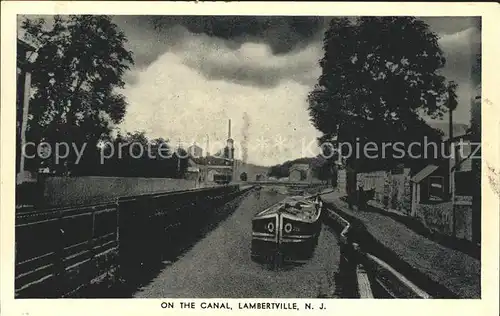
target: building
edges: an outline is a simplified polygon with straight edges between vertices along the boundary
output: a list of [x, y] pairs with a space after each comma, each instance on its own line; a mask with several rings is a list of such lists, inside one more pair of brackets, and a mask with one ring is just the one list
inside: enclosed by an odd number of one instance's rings
[[[267, 174], [270, 168], [249, 163], [248, 163], [238, 159], [235, 159], [233, 165], [234, 170], [233, 175], [233, 179], [241, 179], [243, 173], [247, 175], [247, 181], [263, 181], [267, 178]], [[256, 179], [258, 175], [261, 180]]]
[[[444, 133], [444, 143], [451, 151], [455, 151], [450, 158], [444, 157], [442, 166], [430, 165], [419, 172], [412, 178], [412, 198], [411, 215], [421, 219], [426, 225], [430, 225], [440, 232], [459, 239], [469, 240], [476, 244], [480, 244], [481, 232], [481, 220], [480, 149], [480, 102], [480, 91], [477, 97], [471, 102], [471, 124], [453, 124], [452, 137], [445, 126], [441, 129]], [[448, 126], [449, 122], [443, 122], [444, 124]]]
[[445, 175], [442, 174], [443, 169], [436, 165], [430, 165], [427, 166], [410, 179], [412, 186], [412, 205], [411, 210], [413, 215], [415, 214], [417, 205], [423, 202], [433, 201], [442, 201], [446, 199], [447, 193], [444, 183]]
[[190, 177], [194, 177], [194, 173], [198, 172], [198, 176], [202, 182], [207, 183], [214, 182], [216, 177], [221, 175], [234, 180], [234, 141], [231, 137], [231, 121], [229, 120], [228, 138], [226, 146], [219, 153], [222, 155], [211, 156], [207, 154], [204, 158], [202, 155], [202, 149], [195, 144], [189, 147], [188, 152], [190, 155], [188, 162], [188, 173], [190, 169], [191, 171]]
[[[472, 222], [471, 227], [472, 233], [471, 240], [476, 244], [481, 244], [481, 175], [481, 160], [480, 158], [476, 158], [472, 160], [471, 172], [472, 174], [472, 193]], [[481, 143], [481, 123], [482, 119], [481, 114], [481, 83], [476, 88], [475, 98], [471, 102], [471, 139], [473, 143]], [[479, 150], [475, 153], [477, 157], [481, 156], [481, 151], [479, 146]]]
[[[455, 192], [455, 173], [458, 171], [468, 171], [472, 168], [471, 161], [467, 156], [472, 153], [472, 146], [469, 135], [469, 125], [462, 123], [453, 123], [452, 128], [452, 135], [450, 135], [449, 122], [443, 121], [428, 122], [430, 126], [443, 132], [443, 142], [448, 151], [454, 150], [454, 154], [446, 153], [451, 155], [451, 158], [444, 158], [440, 160], [447, 160], [447, 179], [445, 179], [445, 187], [448, 193], [448, 197], [452, 199]], [[442, 164], [440, 167], [445, 168]]]
[[268, 179], [267, 174], [265, 173], [261, 173], [263, 174], [255, 174], [255, 181], [267, 181]]
[[289, 171], [289, 180], [293, 182], [302, 181], [310, 181], [312, 177], [311, 167], [307, 164], [296, 164], [292, 165]]
[[303, 176], [303, 171], [299, 169], [294, 169], [290, 171], [290, 174], [289, 179], [292, 181], [301, 181], [303, 179], [304, 175]]
[[232, 166], [228, 165], [226, 159], [210, 156], [198, 158], [193, 157], [188, 160], [188, 170], [198, 170], [202, 182], [214, 182], [214, 176], [219, 175], [232, 175]]
[[198, 181], [200, 180], [201, 172], [199, 167], [195, 166], [188, 165], [186, 172], [185, 178], [189, 180]]
[[203, 149], [194, 143], [194, 144], [189, 147], [188, 147], [187, 151], [190, 157], [198, 158], [203, 157]]

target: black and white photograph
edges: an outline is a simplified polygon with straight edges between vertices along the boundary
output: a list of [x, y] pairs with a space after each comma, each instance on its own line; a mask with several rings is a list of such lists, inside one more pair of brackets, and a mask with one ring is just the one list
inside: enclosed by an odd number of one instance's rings
[[[340, 15], [329, 15], [270, 15], [136, 14], [17, 14], [16, 19], [16, 137], [15, 174], [14, 291], [15, 301], [34, 298], [66, 299], [152, 298], [161, 300], [156, 309], [188, 308], [237, 311], [256, 310], [300, 311], [321, 310], [329, 299], [482, 299], [481, 275], [482, 220], [488, 210], [481, 201], [482, 171], [481, 143], [482, 16]], [[230, 301], [229, 299], [320, 299], [304, 303], [294, 301]], [[187, 299], [204, 299], [189, 308]]]

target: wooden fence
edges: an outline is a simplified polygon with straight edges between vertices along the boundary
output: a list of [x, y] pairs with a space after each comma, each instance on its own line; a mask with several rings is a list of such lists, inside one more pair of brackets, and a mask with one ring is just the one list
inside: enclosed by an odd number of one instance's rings
[[21, 214], [16, 217], [16, 227], [15, 290], [17, 298], [28, 297], [32, 298], [65, 297], [70, 296], [83, 287], [114, 271], [116, 277], [123, 279], [131, 278], [152, 263], [162, 260], [168, 253], [171, 246], [175, 246], [175, 240], [182, 237], [186, 232], [195, 230], [202, 226], [206, 217], [214, 210], [240, 194], [251, 189], [251, 187], [241, 190], [236, 186], [222, 186], [224, 187], [207, 188], [120, 198], [113, 203], [71, 208], [49, 210], [42, 213], [36, 212]]

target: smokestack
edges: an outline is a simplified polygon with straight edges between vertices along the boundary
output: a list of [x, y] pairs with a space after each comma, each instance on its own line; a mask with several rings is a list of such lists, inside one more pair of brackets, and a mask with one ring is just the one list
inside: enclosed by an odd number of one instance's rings
[[208, 157], [210, 155], [209, 144], [209, 136], [207, 133], [206, 137], [207, 135], [206, 146], [206, 156]]
[[234, 142], [231, 138], [231, 121], [229, 118], [228, 131], [228, 136], [226, 148], [224, 149], [226, 153], [225, 152], [225, 157], [229, 159], [234, 159]]

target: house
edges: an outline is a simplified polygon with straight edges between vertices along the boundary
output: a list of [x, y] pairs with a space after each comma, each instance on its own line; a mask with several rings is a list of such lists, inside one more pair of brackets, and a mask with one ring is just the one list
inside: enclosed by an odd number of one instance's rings
[[300, 181], [304, 179], [302, 178], [305, 178], [303, 171], [304, 170], [297, 169], [293, 169], [290, 171], [290, 175], [289, 179], [292, 181]]
[[[454, 123], [452, 126], [452, 137], [450, 137], [449, 122], [439, 121], [435, 122], [430, 122], [429, 125], [434, 128], [441, 130], [443, 133], [443, 142], [445, 146], [451, 153], [447, 153], [452, 157], [448, 158], [448, 182], [447, 189], [450, 197], [454, 196], [455, 186], [455, 172], [463, 170], [466, 171], [470, 171], [472, 167], [471, 160], [466, 158], [473, 152], [468, 130], [469, 130], [469, 125], [462, 123]], [[452, 154], [451, 151], [455, 151]]]
[[289, 180], [294, 182], [301, 181], [310, 181], [312, 176], [311, 167], [307, 164], [296, 164], [292, 165], [289, 171]]
[[201, 176], [201, 182], [214, 182], [215, 175], [223, 174], [232, 176], [233, 170], [233, 166], [229, 163], [227, 159], [210, 156], [198, 158], [192, 156], [188, 161], [188, 166], [194, 168], [198, 168], [199, 176]]
[[194, 144], [189, 147], [188, 147], [187, 151], [190, 156], [191, 157], [195, 158], [199, 158], [203, 156], [203, 149], [200, 147], [195, 144], [197, 143], [194, 143]]
[[412, 186], [412, 213], [413, 215], [418, 204], [429, 201], [434, 200], [445, 200], [447, 194], [446, 189], [444, 184], [445, 174], [443, 176], [443, 169], [440, 170], [439, 166], [431, 164], [427, 166], [422, 170], [415, 175], [410, 179]]
[[185, 178], [189, 180], [193, 180], [196, 181], [200, 179], [201, 171], [200, 173], [200, 168], [196, 166], [188, 166], [186, 172]]
[[233, 164], [233, 178], [241, 180], [242, 175], [245, 174], [248, 181], [253, 181], [257, 179], [257, 176], [260, 176], [260, 181], [264, 180], [270, 167], [267, 167], [256, 165], [243, 161], [239, 159], [234, 159]]
[[448, 141], [455, 146], [455, 157], [450, 158], [450, 181], [451, 185], [450, 190], [453, 199], [459, 190], [458, 194], [464, 196], [472, 196], [470, 181], [473, 171], [473, 160], [479, 157], [479, 152], [477, 147], [479, 143], [474, 143], [472, 134], [468, 133], [469, 134], [462, 135], [455, 137]]
[[255, 177], [255, 181], [264, 181], [268, 180], [267, 177], [268, 176], [264, 173], [262, 174], [256, 174]]

